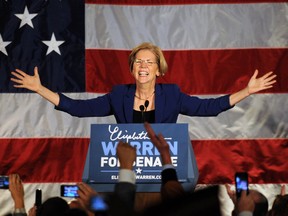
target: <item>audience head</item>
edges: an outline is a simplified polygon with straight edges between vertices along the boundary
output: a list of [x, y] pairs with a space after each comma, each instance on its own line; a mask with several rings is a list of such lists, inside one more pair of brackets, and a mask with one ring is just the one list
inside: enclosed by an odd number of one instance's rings
[[274, 201], [271, 209], [270, 216], [287, 216], [288, 214], [288, 194], [284, 195], [277, 195]]
[[255, 204], [255, 208], [253, 214], [255, 216], [266, 216], [268, 211], [268, 201], [266, 197], [261, 193], [258, 191], [254, 190], [250, 190], [249, 194], [250, 193], [252, 197], [252, 200], [253, 198]]
[[83, 210], [79, 208], [71, 208], [69, 209], [65, 212], [64, 216], [88, 216], [88, 214]]
[[48, 199], [40, 206], [40, 207], [38, 211], [39, 214], [37, 215], [42, 216], [62, 216], [69, 210], [69, 206], [67, 202], [63, 199], [59, 197], [53, 197]]
[[208, 215], [219, 216], [221, 215], [220, 207], [220, 203], [218, 195], [219, 190], [219, 186], [206, 187], [208, 188], [198, 190], [194, 192], [185, 193], [180, 196], [169, 199], [159, 204], [146, 208], [143, 212], [142, 216], [156, 216], [160, 215], [171, 216], [191, 216], [189, 215], [198, 216], [204, 216]]

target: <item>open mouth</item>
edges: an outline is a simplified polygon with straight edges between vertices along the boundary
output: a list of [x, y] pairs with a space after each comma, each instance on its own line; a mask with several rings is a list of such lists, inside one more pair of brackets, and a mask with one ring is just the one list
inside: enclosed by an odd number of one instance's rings
[[148, 76], [150, 74], [148, 72], [144, 71], [139, 71], [138, 74], [140, 76]]

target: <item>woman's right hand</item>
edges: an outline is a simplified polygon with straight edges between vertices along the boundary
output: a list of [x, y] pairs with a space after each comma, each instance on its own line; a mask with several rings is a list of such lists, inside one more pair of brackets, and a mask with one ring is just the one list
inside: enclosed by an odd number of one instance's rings
[[19, 88], [25, 88], [35, 92], [38, 92], [40, 89], [42, 85], [40, 79], [38, 72], [38, 67], [35, 67], [34, 70], [34, 76], [31, 76], [22, 71], [18, 69], [10, 73], [16, 78], [11, 78], [11, 82], [12, 81], [18, 84], [15, 84], [14, 87]]
[[60, 101], [60, 98], [58, 94], [53, 92], [47, 88], [43, 86], [42, 86], [38, 72], [38, 67], [35, 67], [34, 70], [34, 74], [33, 76], [29, 75], [22, 71], [18, 69], [10, 73], [15, 77], [10, 80], [16, 83], [14, 86], [14, 87], [19, 88], [24, 88], [28, 89], [37, 93], [52, 103], [56, 106], [58, 106]]

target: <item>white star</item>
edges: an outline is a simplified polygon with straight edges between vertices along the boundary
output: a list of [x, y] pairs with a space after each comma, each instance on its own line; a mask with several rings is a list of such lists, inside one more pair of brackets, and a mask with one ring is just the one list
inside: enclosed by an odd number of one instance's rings
[[17, 16], [20, 20], [21, 18], [21, 23], [19, 28], [20, 28], [26, 24], [27, 24], [33, 28], [34, 28], [32, 21], [33, 18], [39, 14], [34, 13], [36, 14], [29, 14], [29, 12], [27, 6], [26, 6], [23, 14], [15, 14], [15, 16]]
[[47, 56], [50, 52], [54, 51], [58, 53], [60, 56], [61, 54], [59, 48], [59, 46], [65, 42], [66, 41], [56, 41], [56, 39], [54, 33], [52, 33], [51, 40], [49, 41], [41, 41], [48, 46], [48, 49], [46, 54]]
[[142, 170], [142, 169], [138, 167], [135, 171], [136, 171], [136, 174], [141, 174]]
[[4, 42], [0, 33], [0, 51], [6, 55], [8, 56], [8, 54], [5, 47], [9, 45], [11, 42], [12, 41], [7, 42], [9, 41]]

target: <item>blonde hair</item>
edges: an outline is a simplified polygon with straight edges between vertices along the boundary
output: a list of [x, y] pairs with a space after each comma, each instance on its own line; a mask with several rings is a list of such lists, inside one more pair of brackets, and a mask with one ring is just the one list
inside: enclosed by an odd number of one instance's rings
[[148, 42], [144, 42], [132, 49], [132, 50], [129, 56], [128, 60], [130, 72], [132, 72], [135, 59], [136, 59], [136, 54], [141, 50], [148, 50], [152, 52], [156, 57], [156, 61], [158, 66], [160, 75], [163, 76], [164, 76], [168, 69], [168, 66], [164, 56], [161, 49], [157, 46], [153, 44]]

